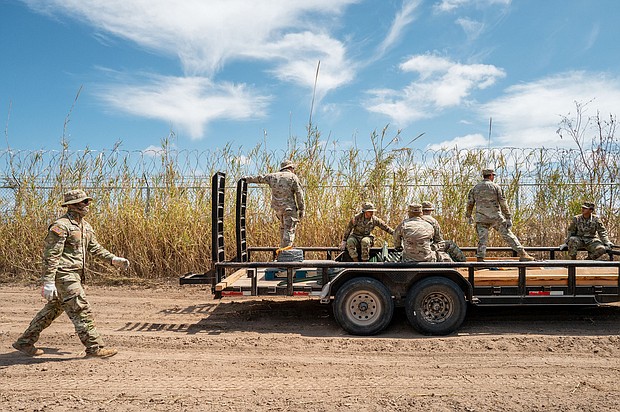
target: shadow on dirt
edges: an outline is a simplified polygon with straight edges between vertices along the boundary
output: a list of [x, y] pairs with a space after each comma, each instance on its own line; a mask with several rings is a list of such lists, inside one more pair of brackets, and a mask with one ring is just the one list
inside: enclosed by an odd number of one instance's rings
[[0, 354], [0, 369], [11, 366], [20, 365], [31, 365], [46, 364], [52, 362], [61, 362], [70, 361], [83, 358], [83, 356], [73, 357], [67, 357], [65, 356], [71, 352], [62, 351], [56, 348], [44, 347], [38, 347], [44, 350], [44, 354], [39, 356], [33, 357], [26, 355], [14, 350], [12, 352]]
[[[182, 308], [177, 307], [161, 311], [162, 323], [128, 322], [119, 331], [152, 332], [160, 332], [165, 331], [189, 334], [207, 334], [218, 335], [237, 331], [294, 334], [316, 337], [352, 336], [343, 331], [335, 320], [331, 311], [331, 305], [322, 305], [316, 300], [292, 300], [284, 301], [262, 300], [243, 300], [213, 302]], [[464, 323], [457, 333], [467, 335], [538, 334], [546, 335], [603, 336], [620, 334], [620, 306], [612, 305], [597, 307], [561, 306], [553, 307], [470, 307]], [[409, 325], [403, 308], [396, 308], [391, 325], [378, 336], [386, 338], [425, 338]], [[177, 315], [184, 314], [205, 314], [204, 318], [195, 323], [165, 323], [165, 316], [172, 314]]]

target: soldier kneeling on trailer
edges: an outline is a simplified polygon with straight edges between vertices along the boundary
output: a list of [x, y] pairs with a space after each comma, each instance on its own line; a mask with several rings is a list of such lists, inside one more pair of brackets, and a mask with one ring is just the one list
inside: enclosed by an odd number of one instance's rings
[[371, 233], [373, 229], [377, 226], [391, 235], [395, 231], [380, 218], [373, 215], [376, 210], [373, 204], [369, 202], [363, 203], [361, 212], [357, 214], [350, 220], [344, 233], [343, 240], [340, 246], [341, 250], [347, 250], [350, 257], [353, 261], [359, 261], [361, 256], [361, 261], [368, 261], [370, 257], [370, 249], [374, 242], [374, 237]]
[[568, 229], [568, 236], [566, 242], [558, 248], [561, 250], [568, 250], [569, 255], [572, 260], [576, 260], [578, 250], [584, 249], [588, 252], [587, 259], [594, 260], [599, 258], [615, 245], [608, 238], [607, 231], [603, 224], [598, 216], [594, 214], [595, 204], [591, 202], [583, 202], [581, 210], [581, 214], [573, 217]]

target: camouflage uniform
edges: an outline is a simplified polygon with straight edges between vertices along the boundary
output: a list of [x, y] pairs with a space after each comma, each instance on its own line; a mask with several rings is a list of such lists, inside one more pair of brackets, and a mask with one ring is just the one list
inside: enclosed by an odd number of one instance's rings
[[343, 240], [346, 244], [346, 248], [350, 257], [355, 261], [358, 257], [358, 247], [361, 255], [361, 260], [365, 261], [369, 260], [370, 247], [374, 244], [374, 237], [371, 233], [374, 227], [378, 227], [392, 235], [395, 231], [380, 218], [374, 215], [367, 219], [364, 215], [366, 211], [375, 211], [374, 207], [369, 203], [365, 203], [362, 212], [358, 213], [350, 220], [344, 233]]
[[[432, 247], [433, 239], [437, 237], [437, 230], [430, 222], [420, 216], [414, 215], [406, 219], [395, 228], [394, 235], [395, 247], [403, 247], [403, 251], [402, 260], [406, 262], [433, 262], [437, 261], [437, 255]], [[410, 205], [410, 212], [413, 206], [420, 206], [418, 205]], [[421, 205], [420, 207], [420, 214], [421, 216]]]
[[568, 229], [568, 236], [566, 242], [571, 259], [576, 259], [578, 249], [586, 248], [588, 254], [588, 259], [596, 259], [606, 253], [606, 246], [611, 243], [608, 237], [607, 231], [600, 219], [597, 215], [592, 214], [587, 220], [583, 215], [578, 215], [574, 216]]
[[40, 333], [54, 321], [64, 310], [74, 325], [76, 333], [86, 349], [87, 354], [93, 353], [104, 346], [103, 340], [96, 329], [90, 305], [86, 298], [82, 283], [85, 271], [85, 263], [86, 251], [100, 258], [111, 262], [115, 255], [108, 251], [98, 243], [91, 225], [82, 219], [81, 222], [69, 211], [50, 226], [45, 241], [43, 256], [43, 281], [54, 281], [57, 289], [58, 297], [49, 301], [35, 316], [27, 329], [17, 341], [17, 345], [28, 346], [33, 345], [39, 339]]
[[292, 163], [286, 161], [281, 164], [287, 167], [278, 172], [262, 175], [244, 177], [248, 183], [261, 183], [269, 185], [272, 193], [271, 206], [274, 210], [280, 222], [280, 248], [292, 246], [295, 238], [296, 227], [300, 220], [303, 216], [305, 208], [304, 199], [304, 193], [300, 181], [293, 171], [289, 170], [289, 167], [294, 167]]
[[[451, 240], [444, 240], [439, 223], [432, 215], [424, 213], [434, 210], [432, 203], [424, 201], [426, 202], [422, 202], [422, 209], [424, 214], [420, 217], [432, 224], [436, 233], [433, 237], [433, 243], [432, 247], [437, 251], [437, 261], [451, 261], [462, 262], [466, 261], [465, 255], [455, 242]], [[447, 256], [443, 255], [447, 254]]]
[[506, 243], [522, 257], [528, 256], [518, 239], [512, 232], [507, 224], [507, 219], [511, 219], [511, 214], [509, 210], [501, 187], [488, 178], [487, 172], [494, 173], [489, 169], [483, 170], [484, 180], [475, 185], [469, 192], [466, 215], [470, 219], [475, 205], [476, 211], [475, 220], [477, 233], [479, 240], [476, 256], [482, 260], [486, 255], [486, 251], [489, 234], [489, 231], [492, 227], [498, 231]]

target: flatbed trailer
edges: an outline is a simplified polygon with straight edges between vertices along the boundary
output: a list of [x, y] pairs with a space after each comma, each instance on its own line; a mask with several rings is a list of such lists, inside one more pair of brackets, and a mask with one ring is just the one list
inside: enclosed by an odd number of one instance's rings
[[[471, 260], [464, 262], [410, 262], [388, 261], [394, 250], [374, 248], [370, 251], [374, 262], [342, 262], [342, 253], [335, 247], [300, 247], [304, 255], [324, 255], [323, 259], [307, 259], [297, 262], [285, 262], [272, 260], [251, 261], [252, 254], [270, 254], [275, 257], [277, 247], [247, 247], [245, 219], [247, 195], [247, 183], [242, 179], [237, 182], [236, 211], [236, 239], [237, 253], [234, 259], [226, 260], [224, 254], [224, 203], [225, 173], [218, 172], [212, 178], [212, 269], [203, 273], [188, 273], [180, 278], [180, 284], [209, 284], [216, 299], [231, 296], [310, 296], [332, 305], [335, 319], [348, 333], [360, 335], [371, 335], [379, 333], [390, 323], [395, 307], [404, 307], [408, 320], [416, 330], [424, 334], [445, 335], [456, 331], [462, 324], [469, 305], [492, 306], [598, 305], [620, 301], [620, 261], [615, 261], [614, 256], [620, 255], [618, 250], [609, 251], [609, 261], [574, 260], [557, 260], [555, 255], [561, 251], [556, 247], [526, 247], [527, 251], [547, 255], [548, 259], [531, 262], [519, 262], [513, 250], [504, 247], [486, 248], [490, 254], [501, 254], [482, 262]], [[473, 252], [475, 248], [462, 248], [466, 252]]]

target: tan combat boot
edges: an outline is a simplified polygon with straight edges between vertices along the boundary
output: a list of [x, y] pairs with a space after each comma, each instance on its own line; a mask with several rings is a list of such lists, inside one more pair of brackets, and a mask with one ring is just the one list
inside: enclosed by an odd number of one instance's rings
[[98, 348], [96, 351], [92, 352], [87, 352], [85, 356], [87, 358], [95, 357], [100, 358], [107, 358], [113, 356], [118, 353], [117, 349], [111, 348]]
[[524, 262], [530, 261], [534, 261], [536, 260], [533, 256], [529, 255], [526, 251], [523, 251], [520, 255], [519, 261]]
[[29, 356], [38, 356], [43, 355], [44, 351], [35, 347], [34, 345], [30, 344], [21, 344], [17, 342], [16, 342], [12, 344], [12, 347], [22, 353]]

